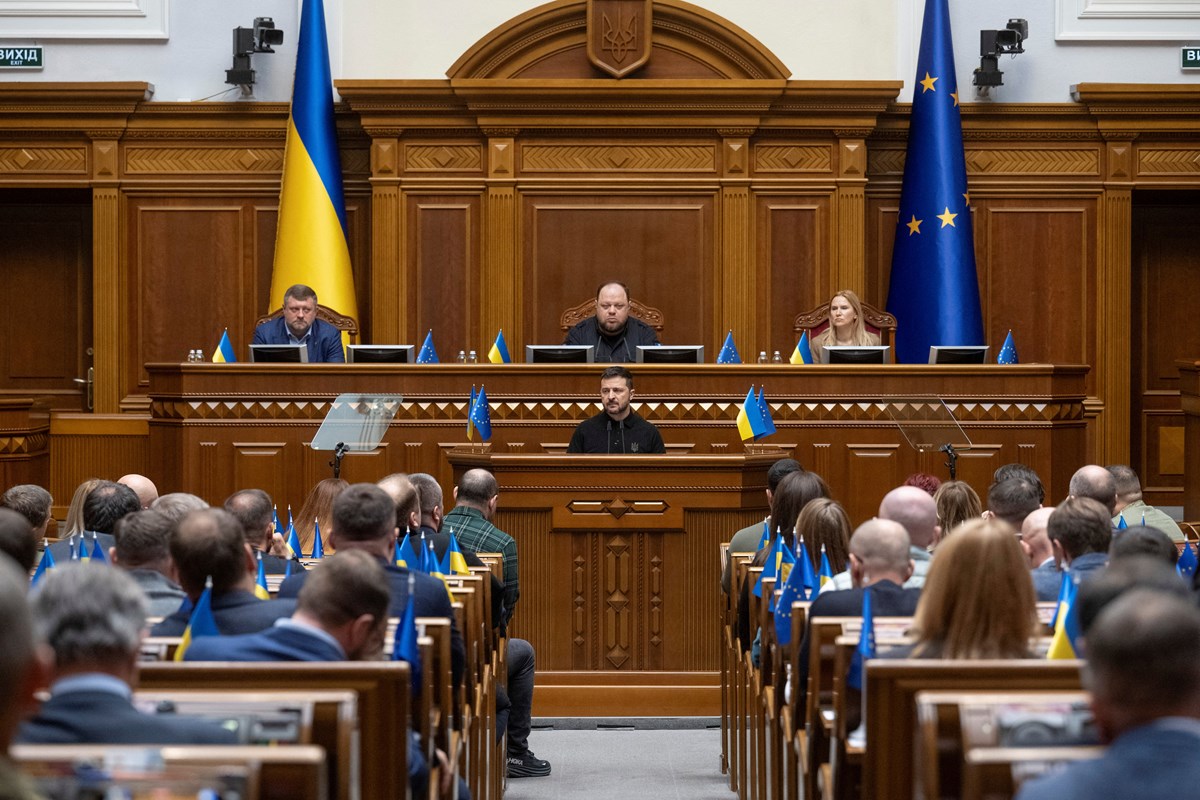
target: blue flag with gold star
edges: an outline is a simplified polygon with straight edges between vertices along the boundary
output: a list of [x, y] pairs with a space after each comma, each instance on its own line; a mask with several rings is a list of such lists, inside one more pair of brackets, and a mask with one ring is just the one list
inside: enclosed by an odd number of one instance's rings
[[895, 238], [887, 310], [897, 317], [896, 360], [901, 363], [926, 363], [930, 345], [982, 345], [984, 341], [960, 116], [947, 0], [926, 0], [910, 123], [898, 221]]

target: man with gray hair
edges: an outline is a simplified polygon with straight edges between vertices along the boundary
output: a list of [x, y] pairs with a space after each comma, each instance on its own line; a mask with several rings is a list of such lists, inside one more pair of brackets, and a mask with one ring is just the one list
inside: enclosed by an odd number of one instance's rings
[[114, 532], [115, 544], [108, 554], [111, 564], [127, 571], [147, 598], [147, 612], [150, 616], [163, 617], [172, 614], [180, 608], [186, 596], [182, 589], [173, 579], [174, 569], [168, 545], [173, 523], [167, 516], [155, 510], [147, 509], [124, 516], [118, 523]]
[[26, 517], [8, 508], [0, 508], [0, 551], [12, 559], [27, 573], [32, 569], [37, 560], [37, 552], [36, 541], [32, 534], [30, 525]]
[[0, 499], [0, 507], [10, 509], [22, 515], [29, 521], [35, 541], [39, 541], [45, 538], [51, 517], [53, 498], [47, 490], [40, 486], [32, 484], [21, 484], [8, 488]]
[[1110, 746], [1099, 759], [1071, 763], [1065, 769], [1026, 783], [1017, 800], [1105, 800], [1145, 800], [1194, 796], [1200, 780], [1200, 764], [1195, 755], [1200, 748], [1200, 611], [1188, 600], [1157, 590], [1134, 589], [1116, 599], [1102, 610], [1086, 635], [1083, 680], [1091, 696], [1091, 706], [1101, 738]]
[[49, 698], [34, 717], [21, 726], [17, 740], [28, 744], [234, 744], [237, 736], [215, 722], [167, 714], [143, 714], [131, 703], [145, 618], [145, 600], [138, 586], [127, 574], [108, 565], [96, 563], [66, 563], [48, 572], [30, 596], [35, 634], [53, 650], [55, 663]]
[[1103, 467], [1096, 465], [1085, 465], [1075, 472], [1069, 482], [1069, 495], [1073, 497], [1090, 498], [1104, 505], [1108, 510], [1110, 518], [1116, 514], [1117, 496], [1116, 482], [1110, 472]]
[[1123, 518], [1127, 526], [1144, 525], [1159, 529], [1169, 536], [1174, 543], [1181, 543], [1185, 541], [1185, 537], [1176, 521], [1160, 509], [1146, 504], [1143, 499], [1142, 488], [1137, 473], [1127, 465], [1111, 465], [1106, 468], [1115, 481], [1117, 500], [1112, 524], [1117, 527]]
[[209, 507], [208, 503], [201, 498], [193, 494], [184, 492], [173, 492], [159, 497], [149, 506], [154, 510], [164, 514], [173, 521], [177, 521], [193, 511], [205, 509]]

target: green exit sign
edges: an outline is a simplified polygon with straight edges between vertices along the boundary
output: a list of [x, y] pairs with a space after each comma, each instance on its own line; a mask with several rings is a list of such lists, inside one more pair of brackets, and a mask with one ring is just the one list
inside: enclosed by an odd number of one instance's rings
[[1200, 47], [1192, 46], [1182, 48], [1181, 53], [1182, 69], [1200, 69]]
[[40, 69], [44, 67], [43, 56], [43, 46], [28, 46], [26, 47], [0, 47], [0, 68], [9, 69]]

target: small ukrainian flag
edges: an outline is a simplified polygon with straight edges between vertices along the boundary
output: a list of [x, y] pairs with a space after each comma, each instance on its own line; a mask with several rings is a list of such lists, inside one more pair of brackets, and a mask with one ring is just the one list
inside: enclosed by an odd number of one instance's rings
[[236, 363], [237, 359], [226, 328], [223, 332], [220, 340], [212, 356], [212, 363]]

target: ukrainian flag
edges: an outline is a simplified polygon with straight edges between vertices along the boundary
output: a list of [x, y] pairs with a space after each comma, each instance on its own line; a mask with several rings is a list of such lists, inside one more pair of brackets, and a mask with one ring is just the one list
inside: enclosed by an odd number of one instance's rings
[[31, 579], [31, 586], [36, 586], [48, 570], [55, 568], [55, 560], [49, 548], [48, 543], [44, 543], [43, 555]]
[[488, 354], [488, 358], [491, 363], [511, 363], [511, 358], [501, 329], [498, 333], [496, 338]]
[[205, 588], [195, 606], [174, 657], [174, 661], [183, 661], [185, 653], [194, 638], [201, 636], [221, 635], [211, 608], [212, 581], [211, 576], [206, 579]]
[[303, 0], [291, 111], [287, 128], [279, 212], [270, 297], [272, 303], [280, 302], [286, 288], [299, 283], [313, 287], [322, 304], [348, 316], [358, 317], [346, 232], [346, 221], [339, 150], [336, 135], [329, 56], [322, 0]]
[[261, 551], [256, 553], [257, 561], [256, 581], [254, 592], [255, 596], [263, 600], [270, 600], [270, 594], [268, 589], [264, 564]]
[[213, 353], [212, 358], [212, 363], [236, 363], [237, 359], [226, 327], [217, 346]]
[[804, 331], [790, 357], [789, 362], [794, 365], [801, 364], [812, 364], [812, 359], [811, 345], [809, 339], [808, 332]]
[[761, 411], [753, 386], [751, 386], [737, 416], [737, 424], [742, 441], [755, 439], [764, 434], [765, 429]]
[[449, 533], [449, 542], [440, 567], [441, 572], [445, 575], [451, 575], [455, 574], [464, 575], [471, 574], [462, 551], [452, 529]]
[[1077, 587], [1068, 572], [1064, 574], [1066, 591], [1062, 593], [1056, 615], [1053, 634], [1047, 655], [1047, 659], [1074, 659], [1078, 657], [1077, 641], [1081, 634], [1077, 608]]

